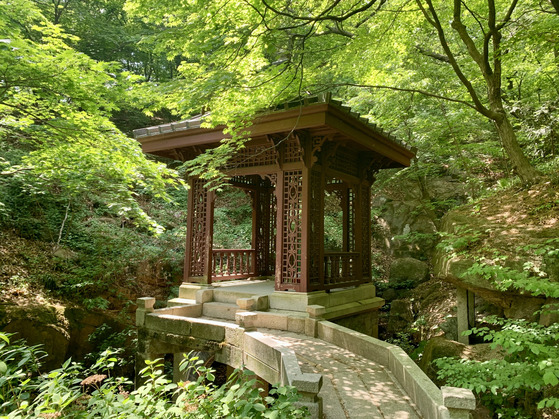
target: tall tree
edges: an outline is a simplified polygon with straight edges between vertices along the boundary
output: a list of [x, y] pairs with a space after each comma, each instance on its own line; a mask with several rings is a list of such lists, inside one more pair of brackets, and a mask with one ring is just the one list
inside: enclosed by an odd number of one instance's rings
[[[504, 106], [502, 85], [503, 73], [503, 32], [510, 23], [518, 3], [518, 0], [512, 0], [499, 18], [494, 0], [487, 0], [485, 5], [487, 9], [484, 14], [474, 12], [469, 7], [462, 4], [462, 0], [454, 0], [453, 6], [451, 27], [458, 35], [462, 43], [461, 53], [467, 53], [477, 66], [481, 77], [476, 77], [484, 80], [485, 94], [485, 100], [482, 100], [479, 90], [474, 87], [470, 79], [463, 70], [448, 40], [448, 36], [439, 16], [439, 12], [431, 0], [415, 0], [427, 21], [436, 31], [441, 46], [444, 52], [443, 59], [447, 61], [462, 84], [467, 90], [476, 111], [494, 122], [503, 146], [513, 166], [522, 180], [528, 183], [534, 182], [539, 175], [525, 155], [520, 147], [514, 130]], [[479, 24], [476, 29], [469, 31], [463, 20], [464, 9]], [[439, 10], [445, 8], [440, 5]]]

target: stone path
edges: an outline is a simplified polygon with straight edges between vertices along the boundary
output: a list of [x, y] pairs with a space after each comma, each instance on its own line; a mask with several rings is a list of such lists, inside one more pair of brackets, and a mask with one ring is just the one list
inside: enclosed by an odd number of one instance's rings
[[319, 395], [323, 398], [324, 419], [349, 419], [362, 418], [375, 419], [379, 418], [400, 419], [415, 419], [421, 417], [412, 404], [409, 398], [397, 383], [395, 378], [382, 366], [346, 350], [321, 340], [284, 331], [258, 328], [258, 331], [291, 348], [297, 355], [302, 371], [323, 374], [323, 386]]

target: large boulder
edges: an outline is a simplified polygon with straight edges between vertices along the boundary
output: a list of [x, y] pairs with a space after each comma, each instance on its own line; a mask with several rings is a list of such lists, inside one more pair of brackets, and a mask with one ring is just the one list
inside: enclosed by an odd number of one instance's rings
[[390, 265], [389, 284], [397, 287], [399, 285], [404, 284], [407, 286], [414, 287], [428, 280], [429, 278], [429, 267], [427, 263], [411, 257], [394, 259]]
[[[549, 184], [536, 185], [529, 190], [508, 190], [451, 211], [443, 217], [440, 231], [448, 237], [445, 243], [436, 250], [433, 259], [433, 271], [434, 275], [454, 284], [458, 287], [468, 289], [486, 301], [500, 308], [507, 318], [523, 318], [535, 321], [541, 317], [536, 313], [543, 304], [558, 302], [541, 295], [531, 295], [520, 290], [509, 289], [505, 291], [496, 286], [494, 281], [478, 269], [469, 269], [482, 260], [483, 266], [498, 266], [509, 276], [528, 271], [534, 277], [557, 281], [559, 261], [559, 252], [553, 251], [552, 246], [559, 248], [554, 241], [559, 235], [559, 220], [556, 209], [551, 203], [559, 201], [559, 189]], [[546, 247], [552, 251], [535, 251]]]
[[394, 334], [408, 330], [411, 326], [414, 320], [414, 316], [412, 304], [409, 300], [401, 299], [403, 300], [395, 300], [391, 302], [388, 322], [387, 329], [388, 333]]
[[92, 311], [77, 307], [68, 308], [61, 305], [45, 303], [41, 305], [37, 304], [24, 305], [8, 304], [0, 304], [0, 331], [14, 334], [11, 340], [24, 339], [28, 345], [42, 345], [41, 349], [48, 354], [42, 361], [45, 371], [59, 368], [66, 359], [83, 360], [86, 354], [96, 350], [89, 337], [103, 325], [108, 325], [114, 333], [122, 330], [124, 326], [115, 321], [111, 316], [105, 313]]
[[16, 305], [8, 304], [6, 305], [0, 305], [0, 331], [7, 333], [14, 333], [13, 340], [21, 339], [25, 339], [30, 346], [39, 345], [43, 345], [42, 349], [47, 353], [47, 357], [42, 360], [43, 364], [46, 370], [57, 368], [66, 360], [66, 354], [69, 346], [70, 336], [67, 327], [67, 322], [64, 321], [63, 310], [59, 307], [51, 305], [33, 305], [22, 307]]
[[414, 178], [397, 179], [391, 182], [384, 188], [373, 196], [373, 207], [377, 208], [376, 225], [377, 243], [396, 258], [410, 257], [422, 260], [426, 260], [430, 258], [437, 243], [437, 235], [440, 218], [448, 208], [466, 201], [467, 196], [464, 184], [449, 176], [431, 178], [420, 177]]

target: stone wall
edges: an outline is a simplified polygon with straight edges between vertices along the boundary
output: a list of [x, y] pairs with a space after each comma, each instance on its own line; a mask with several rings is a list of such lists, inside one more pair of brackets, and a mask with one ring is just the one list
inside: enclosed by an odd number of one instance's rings
[[61, 305], [45, 304], [43, 305], [20, 306], [13, 304], [0, 304], [0, 331], [15, 334], [12, 339], [25, 339], [29, 345], [43, 345], [42, 349], [47, 353], [47, 357], [43, 360], [44, 370], [48, 371], [60, 367], [62, 363], [70, 357], [75, 361], [83, 360], [85, 356], [95, 350], [95, 346], [89, 339], [90, 335], [102, 325], [106, 325], [114, 332], [120, 332], [125, 326], [106, 313], [101, 313], [76, 307], [67, 308]]

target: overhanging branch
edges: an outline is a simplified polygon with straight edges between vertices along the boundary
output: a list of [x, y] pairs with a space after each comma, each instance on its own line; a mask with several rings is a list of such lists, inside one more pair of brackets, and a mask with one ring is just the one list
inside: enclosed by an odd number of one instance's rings
[[309, 22], [330, 21], [341, 22], [355, 15], [365, 11], [372, 7], [378, 0], [372, 0], [366, 3], [362, 6], [358, 8], [341, 15], [335, 15], [329, 14], [341, 0], [337, 0], [319, 14], [311, 17], [301, 16], [279, 10], [269, 5], [266, 0], [262, 0], [262, 2], [266, 8], [278, 15], [286, 17], [298, 21]]
[[353, 83], [336, 83], [328, 86], [335, 87], [354, 87], [372, 89], [380, 89], [398, 91], [412, 93], [417, 93], [425, 96], [460, 104], [464, 105], [474, 110], [478, 111], [475, 105], [471, 103], [461, 99], [451, 98], [433, 93], [421, 89], [403, 88], [393, 86], [379, 85], [373, 85]]

